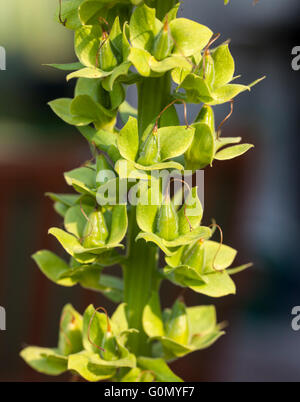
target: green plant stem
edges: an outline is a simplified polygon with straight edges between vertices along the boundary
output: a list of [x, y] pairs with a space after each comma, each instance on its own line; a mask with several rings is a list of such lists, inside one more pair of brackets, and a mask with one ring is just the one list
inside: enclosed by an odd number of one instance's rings
[[145, 78], [139, 82], [138, 87], [138, 122], [139, 132], [140, 136], [144, 138], [153, 128], [157, 117], [164, 107], [169, 103], [170, 99], [170, 93], [171, 85], [170, 74], [168, 73], [163, 76], [158, 78]]
[[[131, 207], [129, 222], [129, 231], [127, 240], [129, 247], [128, 258], [127, 262], [123, 265], [124, 271], [124, 298], [127, 308], [128, 321], [130, 327], [139, 330], [139, 334], [130, 334], [128, 342], [129, 348], [137, 355], [150, 355], [150, 345], [147, 341], [147, 337], [143, 330], [142, 321], [143, 310], [149, 299], [153, 290], [158, 291], [159, 286], [158, 261], [158, 250], [157, 246], [151, 243], [147, 243], [143, 240], [135, 241], [136, 236], [140, 231], [136, 222], [136, 207]], [[166, 74], [165, 76], [157, 78], [144, 78], [138, 85], [138, 120], [140, 136], [152, 129], [156, 119], [159, 114], [168, 103], [170, 98], [170, 75]]]
[[125, 291], [124, 298], [127, 308], [127, 315], [129, 327], [137, 329], [140, 333], [129, 335], [128, 344], [131, 351], [138, 355], [150, 356], [150, 345], [147, 341], [147, 337], [143, 330], [142, 321], [143, 310], [148, 301], [152, 291], [157, 290], [158, 292], [159, 278], [157, 269], [158, 263], [158, 249], [155, 245], [147, 244], [144, 240], [134, 241], [139, 231], [140, 231], [136, 223], [136, 211], [135, 207], [131, 207], [129, 219], [129, 233], [128, 231], [129, 252], [128, 259], [123, 266]]

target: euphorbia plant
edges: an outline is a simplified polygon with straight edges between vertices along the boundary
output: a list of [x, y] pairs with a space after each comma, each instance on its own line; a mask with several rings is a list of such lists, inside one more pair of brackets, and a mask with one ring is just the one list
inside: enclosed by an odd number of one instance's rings
[[[250, 266], [232, 267], [237, 250], [211, 239], [218, 225], [202, 226], [203, 209], [196, 186], [191, 188], [183, 179], [174, 178], [189, 189], [181, 203], [177, 204], [178, 194], [163, 185], [163, 173], [175, 169], [181, 174], [188, 168], [191, 173], [212, 165], [215, 160], [232, 159], [246, 152], [252, 144], [239, 144], [241, 138], [221, 137], [220, 129], [215, 128], [213, 106], [232, 101], [236, 96], [252, 86], [233, 83], [235, 66], [227, 43], [212, 47], [218, 37], [209, 28], [191, 20], [177, 17], [179, 3], [175, 0], [68, 0], [60, 3], [57, 18], [60, 23], [75, 31], [75, 51], [79, 62], [52, 66], [69, 72], [67, 80], [77, 78], [74, 99], [55, 99], [49, 105], [61, 119], [77, 128], [90, 144], [93, 156], [92, 160], [65, 174], [66, 183], [75, 190], [70, 194], [49, 194], [56, 210], [64, 219], [64, 229], [52, 228], [48, 231], [59, 241], [69, 258], [65, 260], [46, 250], [39, 251], [33, 257], [40, 269], [49, 279], [62, 286], [79, 285], [102, 293], [118, 305], [110, 319], [104, 307], [88, 306], [82, 316], [70, 304], [64, 307], [59, 325], [59, 340], [56, 348], [27, 347], [20, 354], [30, 366], [43, 373], [56, 376], [68, 370], [90, 381], [182, 381], [169, 369], [168, 362], [209, 346], [223, 334], [222, 325], [217, 323], [215, 309], [212, 305], [188, 307], [180, 296], [171, 307], [162, 311], [159, 295], [161, 281], [166, 280], [211, 297], [219, 297], [235, 293], [235, 284], [230, 276]], [[180, 125], [175, 104], [183, 104], [186, 112], [188, 102], [199, 104], [199, 113], [194, 122]], [[130, 203], [120, 195], [121, 188], [133, 189], [133, 179], [137, 180], [138, 203]], [[126, 100], [126, 88], [136, 84], [138, 92], [138, 109], [134, 109]], [[118, 263], [124, 271], [122, 280], [108, 273]], [[112, 188], [117, 189], [116, 197], [104, 197]], [[159, 252], [164, 253], [165, 265], [159, 266]], [[116, 127], [117, 117], [123, 121], [121, 130]]]

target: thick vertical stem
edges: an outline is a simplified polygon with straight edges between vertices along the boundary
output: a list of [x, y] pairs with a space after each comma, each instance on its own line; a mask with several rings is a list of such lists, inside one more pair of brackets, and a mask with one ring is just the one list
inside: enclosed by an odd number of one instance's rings
[[124, 299], [127, 306], [127, 314], [129, 326], [138, 330], [138, 334], [131, 334], [128, 340], [128, 345], [131, 351], [138, 355], [150, 355], [150, 346], [147, 341], [147, 337], [143, 330], [142, 320], [143, 310], [149, 299], [153, 290], [158, 290], [158, 274], [157, 270], [158, 262], [158, 251], [156, 246], [145, 242], [144, 240], [134, 241], [139, 231], [136, 222], [136, 213], [135, 208], [131, 207], [128, 239], [130, 246], [128, 259], [124, 267], [124, 282], [125, 288], [124, 293]]
[[144, 78], [138, 85], [138, 119], [139, 133], [141, 137], [144, 133], [149, 133], [154, 126], [155, 120], [163, 108], [169, 103], [171, 86], [170, 81], [170, 77], [169, 72], [163, 76], [158, 78]]
[[[142, 239], [136, 242], [135, 239], [140, 230], [139, 229], [136, 222], [136, 208], [131, 205], [129, 224], [129, 231], [127, 240], [129, 247], [129, 253], [127, 261], [123, 266], [124, 270], [124, 299], [127, 306], [127, 315], [130, 328], [134, 328], [138, 330], [139, 334], [130, 334], [128, 341], [128, 345], [131, 351], [138, 355], [150, 355], [150, 346], [146, 335], [143, 330], [142, 320], [143, 310], [149, 299], [152, 291], [158, 291], [159, 284], [158, 263], [158, 250], [157, 246], [151, 243], [147, 243]], [[138, 115], [139, 133], [141, 137], [145, 134], [145, 130], [151, 130], [156, 119], [160, 112], [168, 103], [170, 96], [170, 75], [167, 74], [162, 77], [156, 78], [145, 78], [139, 83], [138, 92]]]

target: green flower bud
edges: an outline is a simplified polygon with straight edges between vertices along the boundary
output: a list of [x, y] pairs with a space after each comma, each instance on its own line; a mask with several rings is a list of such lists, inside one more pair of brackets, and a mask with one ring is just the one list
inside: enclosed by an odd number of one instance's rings
[[84, 239], [83, 246], [86, 248], [91, 248], [104, 246], [107, 239], [109, 235], [105, 220], [103, 215], [101, 211], [98, 211], [90, 213], [89, 220], [86, 225], [83, 235]]
[[178, 299], [175, 303], [170, 314], [166, 323], [166, 337], [170, 338], [176, 342], [185, 345], [188, 343], [189, 333], [188, 319], [187, 316], [185, 304]]
[[[183, 206], [182, 206], [178, 212], [178, 216], [179, 232], [180, 235], [184, 235], [188, 233], [197, 227], [198, 227], [202, 219], [203, 213], [203, 209], [200, 201], [197, 194], [197, 187], [193, 187], [190, 194]], [[192, 204], [190, 203], [194, 197], [194, 201]]]
[[157, 222], [157, 235], [165, 240], [170, 241], [175, 240], [178, 236], [178, 217], [176, 211], [172, 202], [171, 201], [169, 196], [167, 196], [165, 201], [162, 205], [159, 212]]
[[156, 37], [154, 43], [152, 55], [159, 61], [163, 60], [171, 54], [174, 46], [174, 42], [170, 34], [169, 29], [168, 21], [166, 20], [164, 25], [163, 27]]
[[212, 107], [204, 104], [195, 120], [195, 123], [202, 123], [207, 124], [210, 128], [212, 132], [215, 132], [215, 124], [214, 113]]
[[102, 37], [102, 41], [100, 46], [99, 55], [99, 67], [104, 71], [110, 71], [119, 64], [116, 57], [113, 51], [111, 43], [109, 38], [107, 32], [103, 32]]
[[191, 267], [201, 274], [203, 271], [205, 264], [205, 254], [204, 241], [201, 239], [195, 243], [191, 248], [187, 249], [183, 256], [182, 261], [183, 264]]
[[202, 66], [199, 73], [200, 77], [204, 77], [203, 78], [208, 85], [211, 86], [213, 85], [215, 76], [214, 61], [209, 51], [207, 51], [203, 56], [205, 61], [204, 62], [204, 71], [203, 68], [203, 64]]
[[146, 139], [142, 146], [141, 150], [140, 155], [137, 162], [138, 163], [145, 166], [149, 166], [154, 164], [155, 163], [159, 162], [160, 158], [160, 151], [159, 140], [157, 135], [156, 132], [151, 132]]
[[82, 350], [82, 320], [81, 316], [77, 312], [71, 305], [66, 305], [62, 312], [60, 323], [60, 327], [59, 340], [58, 347], [61, 353], [66, 356], [73, 353], [76, 353]]
[[118, 345], [115, 336], [114, 337], [111, 331], [111, 329], [104, 334], [102, 341], [101, 348], [105, 350], [101, 352], [101, 357], [105, 360], [110, 361], [114, 361], [119, 359], [120, 358]]
[[186, 165], [186, 169], [190, 169], [195, 170], [204, 168], [206, 166], [211, 164], [214, 158], [215, 152], [215, 138], [214, 115], [213, 110], [210, 106], [204, 105], [196, 119], [195, 123], [193, 125], [195, 128], [195, 132], [193, 141], [191, 145], [185, 154]]

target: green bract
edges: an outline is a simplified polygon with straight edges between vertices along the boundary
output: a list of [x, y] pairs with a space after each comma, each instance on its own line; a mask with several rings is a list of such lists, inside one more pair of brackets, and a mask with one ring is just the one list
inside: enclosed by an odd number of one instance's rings
[[68, 75], [67, 79], [77, 78], [82, 77], [90, 79], [97, 78], [103, 78], [102, 84], [104, 89], [108, 91], [116, 90], [114, 84], [121, 81], [130, 80], [130, 74], [129, 69], [131, 64], [127, 59], [130, 50], [130, 46], [127, 37], [128, 30], [125, 24], [122, 32], [120, 25], [119, 17], [117, 17], [114, 22], [110, 33], [102, 30], [101, 27], [90, 25], [85, 25], [76, 30], [75, 35], [75, 51], [79, 59], [84, 67]]
[[169, 360], [186, 355], [196, 350], [204, 349], [208, 347], [224, 334], [217, 325], [215, 308], [211, 306], [194, 307], [186, 308], [185, 304], [181, 301], [177, 300], [171, 309], [166, 309], [162, 314], [157, 298], [157, 294], [153, 294], [144, 310], [143, 317], [143, 325], [146, 332], [153, 344], [153, 349], [154, 353], [162, 356], [167, 360]]
[[[20, 355], [34, 369], [47, 375], [59, 375], [67, 371], [88, 381], [147, 382], [179, 382], [183, 381], [167, 366], [171, 361], [211, 345], [223, 334], [222, 325], [217, 324], [215, 307], [211, 306], [187, 306], [180, 296], [171, 308], [161, 309], [159, 294], [161, 282], [165, 280], [210, 297], [219, 297], [235, 293], [235, 285], [230, 276], [247, 268], [251, 263], [231, 269], [237, 252], [232, 248], [212, 240], [214, 225], [202, 226], [203, 208], [198, 196], [198, 184], [193, 182], [195, 171], [212, 165], [214, 160], [228, 160], [244, 154], [254, 145], [241, 143], [241, 137], [221, 137], [220, 129], [229, 116], [216, 129], [213, 106], [231, 101], [240, 93], [249, 90], [257, 81], [249, 85], [234, 84], [235, 63], [226, 42], [211, 50], [211, 45], [218, 37], [207, 27], [177, 15], [180, 3], [175, 0], [64, 0], [58, 3], [57, 21], [74, 32], [74, 49], [78, 60], [72, 63], [49, 65], [67, 73], [67, 80], [76, 79], [74, 97], [52, 100], [49, 104], [54, 113], [66, 123], [75, 126], [90, 145], [93, 158], [63, 175], [73, 190], [71, 194], [48, 193], [64, 225], [49, 230], [66, 252], [62, 258], [47, 250], [39, 251], [32, 256], [44, 276], [63, 287], [79, 286], [99, 292], [118, 305], [110, 319], [104, 307], [88, 306], [82, 317], [70, 304], [64, 307], [60, 318], [58, 346], [53, 348], [26, 347]], [[127, 87], [137, 85], [137, 108], [127, 102]], [[189, 122], [188, 103], [203, 104], [194, 122]], [[179, 104], [184, 104], [185, 124], [180, 126], [177, 110]], [[159, 252], [164, 254], [166, 265], [159, 267]], [[173, 182], [181, 183], [182, 190], [173, 188]], [[116, 264], [122, 267], [122, 278], [115, 268]], [[171, 79], [178, 85], [173, 93]]]
[[185, 168], [193, 170], [202, 169], [208, 165], [212, 165], [213, 160], [225, 160], [232, 159], [243, 154], [254, 146], [251, 144], [244, 144], [229, 146], [225, 148], [225, 146], [238, 143], [241, 141], [241, 137], [219, 137], [215, 130], [213, 109], [210, 106], [204, 105], [192, 126], [195, 130], [193, 141], [185, 153]]
[[33, 368], [42, 373], [50, 375], [60, 375], [68, 369], [68, 356], [72, 354], [77, 353], [83, 350], [82, 337], [82, 316], [70, 305], [66, 305], [63, 310], [61, 315], [58, 345], [56, 348], [44, 348], [28, 346], [21, 353], [21, 357]]
[[89, 306], [82, 317], [68, 304], [64, 309], [61, 317], [58, 348], [52, 349], [28, 347], [22, 351], [21, 355], [25, 361], [35, 369], [43, 373], [51, 375], [58, 375], [67, 370], [70, 370], [80, 375], [88, 381], [97, 381], [110, 378], [116, 373], [116, 369], [120, 367], [126, 367], [130, 368], [136, 366], [136, 360], [134, 355], [130, 354], [124, 345], [127, 335], [134, 330], [128, 329], [126, 318], [124, 315], [124, 306], [121, 304], [113, 315], [111, 320], [102, 313], [96, 312], [93, 306]]
[[144, 140], [139, 139], [137, 120], [131, 117], [119, 133], [117, 143], [120, 154], [125, 159], [119, 159], [115, 166], [115, 169], [121, 177], [130, 177], [131, 172], [137, 170], [146, 170], [176, 169], [183, 170], [182, 165], [177, 162], [167, 160], [182, 155], [189, 147], [193, 139], [194, 129], [181, 126], [162, 127], [156, 131], [151, 131]]
[[179, 85], [179, 88], [184, 88], [186, 95], [186, 101], [193, 103], [204, 103], [210, 105], [215, 105], [225, 103], [231, 100], [240, 93], [249, 90], [261, 80], [258, 80], [248, 85], [235, 84], [231, 83], [235, 78], [234, 76], [235, 66], [234, 61], [230, 52], [228, 44], [224, 44], [211, 51], [206, 51], [203, 55], [194, 53], [197, 64], [189, 69], [179, 68], [175, 69], [172, 73], [173, 80]]
[[[159, 246], [164, 253], [168, 256], [174, 254], [179, 247], [190, 243], [199, 239], [207, 239], [211, 237], [211, 229], [204, 226], [200, 226], [203, 212], [202, 207], [197, 194], [197, 188], [193, 188], [190, 195], [185, 203], [177, 212], [171, 198], [167, 195], [161, 199], [161, 203], [156, 205], [143, 205], [142, 203], [137, 206], [137, 224], [142, 231], [137, 237], [154, 243]], [[148, 191], [148, 199], [151, 200], [151, 187]]]
[[237, 251], [228, 246], [217, 243], [213, 241], [201, 239], [189, 245], [181, 247], [174, 255], [165, 258], [168, 265], [164, 268], [164, 272], [167, 278], [175, 283], [185, 287], [189, 287], [195, 292], [204, 294], [213, 297], [220, 297], [235, 293], [236, 287], [229, 274], [238, 272], [249, 267], [248, 263], [237, 268], [227, 269], [233, 264]]
[[41, 250], [33, 255], [33, 258], [43, 273], [52, 281], [62, 286], [71, 287], [79, 284], [85, 288], [91, 289], [102, 293], [107, 297], [115, 302], [119, 302], [123, 300], [123, 294], [124, 288], [123, 281], [115, 276], [109, 275], [103, 273], [104, 268], [111, 266], [121, 261], [120, 255], [114, 251], [105, 253], [98, 257], [94, 263], [80, 263], [74, 259], [71, 259], [70, 263], [68, 263], [48, 250]]
[[[64, 218], [64, 224], [66, 231], [58, 228], [50, 228], [49, 233], [56, 237], [68, 254], [72, 256], [77, 261], [81, 263], [92, 263], [97, 262], [100, 256], [116, 248], [124, 246], [121, 243], [126, 234], [128, 223], [126, 205], [118, 205], [102, 207], [100, 206], [95, 207], [96, 203], [95, 199], [97, 183], [97, 169], [93, 166], [82, 167], [69, 172], [65, 173], [66, 182], [83, 195], [71, 206], [65, 205]], [[103, 165], [103, 160], [100, 166]]]
[[49, 102], [49, 105], [58, 116], [67, 123], [76, 126], [86, 126], [92, 122], [97, 129], [105, 128], [109, 129], [113, 127], [116, 121], [117, 108], [124, 100], [124, 94], [121, 86], [116, 86], [110, 94], [104, 89], [99, 81], [86, 78], [80, 78], [77, 82], [75, 90], [75, 95], [74, 99], [68, 98], [62, 98]]
[[[109, 228], [106, 227], [102, 213], [98, 211], [96, 214], [102, 216], [101, 220], [93, 213], [90, 215], [89, 220], [83, 229], [80, 225], [82, 220], [80, 207], [73, 207], [73, 209], [68, 211], [71, 217], [67, 213], [66, 217], [72, 220], [68, 224], [72, 226], [77, 233], [77, 237], [74, 233], [70, 233], [71, 229], [67, 232], [58, 228], [53, 228], [49, 229], [49, 233], [56, 237], [68, 253], [78, 261], [81, 262], [95, 262], [98, 256], [107, 251], [116, 247], [123, 247], [121, 243], [126, 233], [127, 227], [127, 223], [126, 206], [120, 205], [112, 207], [111, 211], [105, 211], [110, 222]], [[106, 231], [105, 240], [103, 235], [102, 231]]]
[[202, 50], [206, 45], [212, 35], [211, 30], [204, 26], [189, 20], [182, 18], [175, 18], [170, 21], [167, 15], [162, 23], [156, 16], [155, 9], [147, 7], [146, 5], [141, 5], [135, 9], [129, 23], [130, 41], [132, 45], [130, 50], [129, 59], [140, 74], [147, 77], [160, 75], [177, 67], [184, 69], [188, 69], [190, 64], [188, 57]]

